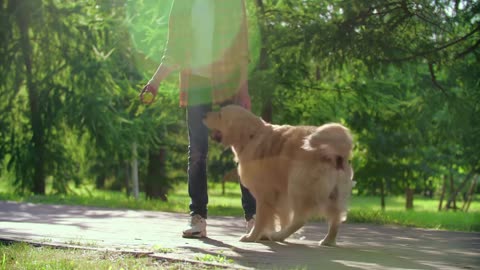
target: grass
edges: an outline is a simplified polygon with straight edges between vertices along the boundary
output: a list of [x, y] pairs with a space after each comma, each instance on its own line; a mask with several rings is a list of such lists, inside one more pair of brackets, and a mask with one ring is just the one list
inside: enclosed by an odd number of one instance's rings
[[56, 249], [48, 247], [36, 247], [23, 243], [8, 245], [0, 243], [0, 270], [25, 270], [60, 269], [64, 270], [73, 269], [103, 269], [107, 270], [116, 269], [166, 269], [170, 270], [191, 269], [217, 269], [204, 265], [195, 265], [187, 263], [176, 263], [156, 260], [150, 257], [143, 257], [139, 258], [126, 254], [111, 252], [103, 252], [87, 250], [73, 249]]
[[173, 253], [175, 250], [171, 248], [166, 248], [161, 246], [157, 244], [153, 246], [154, 251], [160, 253]]
[[99, 245], [94, 241], [83, 241], [80, 239], [78, 240], [70, 240], [66, 242], [65, 243], [65, 244], [75, 246], [93, 247], [99, 247]]
[[[404, 206], [405, 202], [403, 196], [390, 196], [386, 198], [386, 208], [383, 212], [380, 207], [380, 197], [352, 196], [347, 223], [368, 223], [405, 226], [458, 231], [480, 231], [480, 203], [477, 199], [471, 204], [470, 212], [466, 213], [459, 211], [437, 212], [438, 199], [430, 199], [419, 196], [414, 199], [414, 210], [406, 211]], [[31, 196], [19, 196], [9, 192], [0, 192], [0, 200], [8, 200], [39, 203], [92, 206], [113, 208], [136, 209], [187, 213], [189, 201], [186, 184], [179, 184], [168, 197], [168, 202], [163, 202], [159, 200], [146, 200], [142, 193], [139, 200], [127, 198], [124, 192], [101, 191], [86, 187], [74, 189], [76, 194], [66, 195]], [[226, 183], [226, 195], [221, 194], [221, 185], [216, 183], [209, 183], [209, 216], [243, 216], [240, 200], [240, 189], [237, 183]], [[0, 191], [7, 189], [0, 187]]]
[[355, 223], [370, 223], [388, 225], [398, 225], [412, 227], [458, 231], [480, 231], [480, 203], [477, 201], [472, 202], [468, 213], [460, 211], [447, 211], [437, 212], [439, 200], [426, 198], [420, 196], [414, 198], [414, 210], [405, 210], [405, 198], [398, 196], [386, 197], [386, 210], [382, 211], [380, 205], [380, 198], [375, 197], [355, 196], [351, 200], [348, 218], [348, 222]]
[[225, 264], [232, 264], [234, 261], [231, 259], [229, 259], [225, 256], [220, 254], [218, 255], [204, 254], [206, 255], [201, 256], [197, 256], [195, 259], [202, 262], [211, 262]]

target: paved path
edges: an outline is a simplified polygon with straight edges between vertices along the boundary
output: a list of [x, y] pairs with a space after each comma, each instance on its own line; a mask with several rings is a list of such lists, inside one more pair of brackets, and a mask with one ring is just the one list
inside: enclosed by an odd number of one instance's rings
[[208, 238], [203, 240], [187, 239], [180, 238], [181, 232], [187, 221], [186, 216], [182, 214], [148, 211], [118, 210], [74, 206], [46, 205], [0, 201], [0, 239], [38, 242], [55, 245], [74, 246], [79, 245], [97, 249], [144, 252], [163, 258], [194, 260], [205, 260], [210, 254], [220, 258], [224, 256], [235, 261], [227, 268], [274, 269], [364, 269], [372, 270], [381, 269], [392, 270], [415, 269], [480, 269], [480, 233], [464, 233], [359, 224], [344, 224], [341, 228], [337, 247], [322, 247], [317, 244], [323, 238], [327, 228], [326, 224], [311, 222], [298, 234], [283, 243], [262, 242], [258, 243], [242, 243], [238, 241], [244, 230], [244, 222], [241, 218], [227, 217], [209, 217], [208, 222]]

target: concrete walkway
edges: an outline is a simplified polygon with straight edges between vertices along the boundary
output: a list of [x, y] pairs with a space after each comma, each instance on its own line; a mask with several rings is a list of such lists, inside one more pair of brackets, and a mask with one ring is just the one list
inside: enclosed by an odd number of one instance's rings
[[221, 258], [225, 257], [234, 261], [227, 264], [226, 268], [273, 269], [364, 269], [372, 270], [381, 269], [393, 270], [414, 269], [447, 269], [451, 270], [480, 269], [480, 233], [465, 233], [360, 224], [344, 224], [341, 228], [337, 247], [322, 247], [317, 245], [326, 233], [327, 227], [325, 223], [310, 222], [302, 232], [290, 238], [284, 243], [265, 242], [257, 243], [242, 243], [237, 241], [244, 232], [244, 222], [242, 218], [226, 217], [209, 217], [208, 222], [208, 238], [201, 240], [180, 238], [181, 232], [187, 222], [186, 214], [182, 214], [148, 211], [118, 210], [73, 206], [20, 203], [0, 201], [0, 239], [32, 242], [64, 246], [82, 246], [88, 248], [140, 252], [156, 257], [177, 260], [187, 260], [205, 261], [210, 257]]

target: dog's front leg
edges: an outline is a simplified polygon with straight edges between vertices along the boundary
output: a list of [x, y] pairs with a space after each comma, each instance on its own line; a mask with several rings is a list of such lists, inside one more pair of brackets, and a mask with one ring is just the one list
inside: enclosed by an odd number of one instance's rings
[[262, 238], [263, 234], [268, 226], [270, 220], [271, 220], [269, 211], [268, 207], [264, 202], [260, 201], [257, 200], [256, 213], [255, 223], [253, 228], [250, 233], [243, 235], [240, 240], [242, 242], [256, 242], [260, 240]]
[[323, 240], [321, 240], [319, 244], [325, 246], [336, 246], [336, 236], [337, 236], [340, 223], [340, 218], [338, 217], [334, 217], [336, 218], [331, 218], [328, 223], [329, 223], [329, 229], [327, 234]]

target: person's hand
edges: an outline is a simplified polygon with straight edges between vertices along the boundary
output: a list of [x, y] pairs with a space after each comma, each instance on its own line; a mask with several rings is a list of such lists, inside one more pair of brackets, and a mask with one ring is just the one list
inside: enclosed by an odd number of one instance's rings
[[145, 104], [149, 105], [149, 104], [153, 103], [158, 92], [158, 88], [149, 83], [145, 85], [141, 92], [139, 96], [141, 101]]
[[251, 110], [251, 99], [248, 90], [248, 85], [247, 83], [243, 83], [240, 87], [239, 91], [237, 95], [237, 104], [241, 106], [248, 110]]
[[248, 91], [242, 91], [239, 93], [238, 100], [239, 105], [243, 107], [248, 110], [251, 110], [251, 100]]

